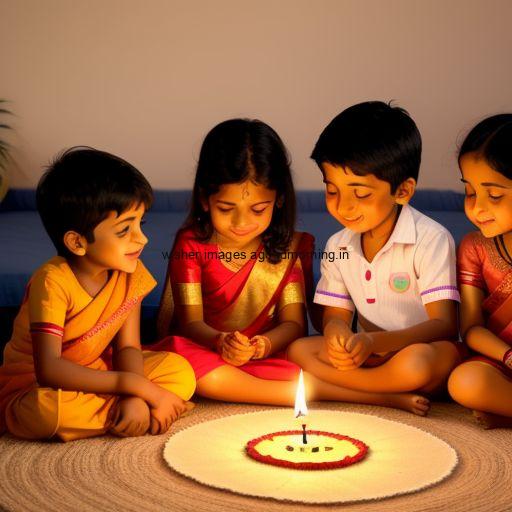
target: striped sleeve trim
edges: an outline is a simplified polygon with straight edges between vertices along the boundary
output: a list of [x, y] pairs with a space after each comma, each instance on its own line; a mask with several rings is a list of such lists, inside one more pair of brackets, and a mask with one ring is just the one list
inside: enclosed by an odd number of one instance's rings
[[420, 293], [421, 299], [424, 305], [428, 303], [443, 300], [452, 300], [460, 303], [460, 295], [457, 287], [452, 285], [447, 285], [428, 289]]
[[343, 308], [352, 311], [356, 308], [350, 296], [346, 294], [340, 294], [323, 290], [317, 290], [314, 297], [313, 301], [317, 304], [325, 306], [330, 306], [334, 307]]
[[420, 293], [421, 297], [428, 294], [437, 292], [442, 291], [453, 291], [457, 293], [458, 295], [458, 289], [456, 286], [450, 285], [443, 285], [445, 286], [440, 286], [428, 289]]
[[337, 294], [335, 293], [322, 290], [316, 290], [316, 294], [318, 294], [336, 298], [347, 300], [351, 301], [352, 300], [350, 296], [349, 295], [341, 294]]
[[53, 335], [62, 338], [64, 334], [64, 328], [55, 324], [51, 323], [43, 322], [39, 322], [30, 324], [30, 333], [32, 334], [37, 333], [41, 333]]

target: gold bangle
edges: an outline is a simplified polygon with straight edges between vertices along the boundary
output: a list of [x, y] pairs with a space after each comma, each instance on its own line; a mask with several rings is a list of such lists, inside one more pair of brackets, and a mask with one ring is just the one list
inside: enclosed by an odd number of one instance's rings
[[271, 342], [269, 338], [265, 336], [259, 335], [256, 345], [256, 351], [252, 358], [253, 359], [262, 359], [266, 358], [269, 354], [271, 350]]
[[222, 350], [222, 343], [225, 333], [222, 332], [218, 334], [214, 340], [214, 347], [216, 352], [220, 354], [221, 354]]

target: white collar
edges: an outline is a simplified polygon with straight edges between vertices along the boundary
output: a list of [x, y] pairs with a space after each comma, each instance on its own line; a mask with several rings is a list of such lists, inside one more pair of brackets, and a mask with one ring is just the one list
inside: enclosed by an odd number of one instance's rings
[[[379, 250], [378, 254], [386, 251], [392, 244], [416, 244], [416, 226], [412, 208], [407, 204], [402, 206], [400, 213], [392, 233], [385, 245]], [[361, 238], [361, 234], [350, 230], [350, 248], [353, 249], [358, 248], [362, 254]]]
[[395, 243], [412, 244], [416, 243], [416, 227], [412, 209], [408, 204], [402, 205], [401, 211], [393, 231], [388, 241], [390, 244]]

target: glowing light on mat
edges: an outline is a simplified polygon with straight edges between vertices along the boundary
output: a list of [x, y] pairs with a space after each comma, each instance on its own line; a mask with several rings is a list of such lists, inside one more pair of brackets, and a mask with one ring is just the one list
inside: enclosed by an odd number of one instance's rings
[[297, 421], [302, 427], [303, 432], [302, 439], [303, 444], [307, 444], [307, 433], [306, 433], [308, 409], [306, 404], [305, 393], [305, 389], [302, 369], [301, 368], [298, 382], [296, 394], [294, 411], [295, 417]]

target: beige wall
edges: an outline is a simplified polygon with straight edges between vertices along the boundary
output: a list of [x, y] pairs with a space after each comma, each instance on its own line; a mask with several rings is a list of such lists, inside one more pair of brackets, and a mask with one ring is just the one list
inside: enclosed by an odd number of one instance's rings
[[70, 145], [85, 144], [117, 153], [141, 168], [155, 188], [190, 188], [196, 159], [203, 135], [217, 122], [235, 116], [257, 117], [269, 123], [280, 133], [292, 155], [297, 188], [321, 188], [320, 176], [308, 157], [317, 136], [328, 121], [344, 107], [369, 99], [395, 100], [412, 114], [424, 137], [424, 155], [420, 186], [460, 189], [455, 161], [456, 142], [473, 123], [486, 115], [512, 109], [512, 0], [279, 0], [0, 0], [0, 97], [12, 100], [11, 107], [17, 115], [11, 141], [16, 147], [16, 164], [9, 169], [13, 186], [34, 186], [43, 167], [55, 153]]

